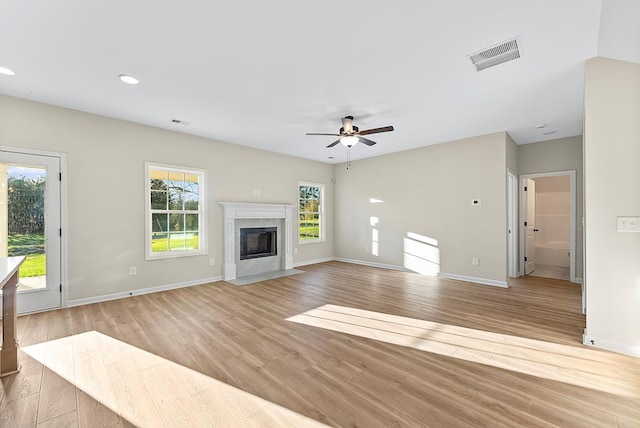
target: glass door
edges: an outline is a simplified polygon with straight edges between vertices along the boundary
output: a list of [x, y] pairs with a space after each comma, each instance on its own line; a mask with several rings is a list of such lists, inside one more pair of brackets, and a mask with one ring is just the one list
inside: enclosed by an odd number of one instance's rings
[[0, 256], [25, 256], [26, 258], [19, 271], [20, 282], [18, 287], [17, 310], [19, 314], [34, 312], [60, 307], [61, 303], [60, 173], [60, 158], [46, 156], [6, 152], [0, 152]]

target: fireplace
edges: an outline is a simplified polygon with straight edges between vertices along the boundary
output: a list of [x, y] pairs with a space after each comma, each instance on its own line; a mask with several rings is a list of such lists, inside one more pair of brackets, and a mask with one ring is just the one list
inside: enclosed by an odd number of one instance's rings
[[277, 227], [258, 227], [256, 228], [240, 228], [240, 260], [254, 259], [257, 258], [277, 256]]
[[[232, 202], [219, 202], [223, 209], [224, 224], [223, 229], [224, 244], [223, 249], [223, 255], [224, 263], [222, 267], [223, 280], [228, 280], [280, 270], [288, 270], [293, 268], [293, 240], [296, 235], [293, 234], [293, 215], [296, 205], [282, 204], [263, 204]], [[240, 229], [256, 229], [267, 228], [275, 231], [271, 238], [274, 254], [273, 256], [241, 259], [241, 234]], [[264, 247], [271, 252], [267, 238], [262, 238]], [[261, 253], [264, 251], [255, 251]]]

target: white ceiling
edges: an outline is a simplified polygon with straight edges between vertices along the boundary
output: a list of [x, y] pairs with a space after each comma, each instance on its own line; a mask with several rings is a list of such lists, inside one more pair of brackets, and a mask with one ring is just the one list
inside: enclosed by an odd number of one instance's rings
[[[352, 115], [360, 129], [393, 125], [397, 131], [371, 136], [379, 145], [354, 147], [352, 157], [356, 159], [505, 130], [520, 144], [581, 134], [584, 61], [598, 54], [601, 0], [469, 0], [429, 1], [335, 0], [315, 1], [293, 0], [136, 0], [87, 1], [83, 0], [0, 0], [0, 66], [12, 68], [16, 76], [0, 76], [0, 93], [252, 147], [333, 163], [347, 160], [345, 147], [326, 148], [332, 137], [305, 136], [306, 132], [337, 132], [341, 116]], [[522, 58], [476, 73], [466, 55], [519, 35]], [[116, 76], [121, 73], [132, 74], [142, 80], [138, 86], [123, 85]], [[171, 124], [171, 118], [185, 120], [189, 125]], [[538, 124], [548, 124], [544, 130], [535, 129]], [[541, 132], [558, 131], [547, 137]]]

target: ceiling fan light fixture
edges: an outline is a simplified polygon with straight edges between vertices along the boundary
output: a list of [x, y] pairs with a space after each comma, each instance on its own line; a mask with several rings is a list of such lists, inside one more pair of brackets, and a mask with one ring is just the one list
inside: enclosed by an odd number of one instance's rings
[[356, 136], [344, 136], [340, 138], [340, 140], [341, 144], [347, 147], [352, 147], [358, 143], [360, 139]]

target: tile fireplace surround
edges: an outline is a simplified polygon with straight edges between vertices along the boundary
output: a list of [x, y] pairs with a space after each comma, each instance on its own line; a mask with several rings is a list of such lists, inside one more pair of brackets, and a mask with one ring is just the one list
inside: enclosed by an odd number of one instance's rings
[[282, 270], [293, 269], [293, 211], [296, 205], [278, 204], [265, 204], [230, 202], [219, 202], [223, 209], [223, 258], [224, 262], [222, 276], [225, 281], [237, 279], [237, 258], [235, 254], [239, 254], [239, 244], [236, 234], [236, 221], [241, 220], [244, 226], [246, 220], [255, 220], [259, 222], [274, 219], [282, 221], [283, 237], [278, 239], [282, 244], [277, 253], [282, 255]]

